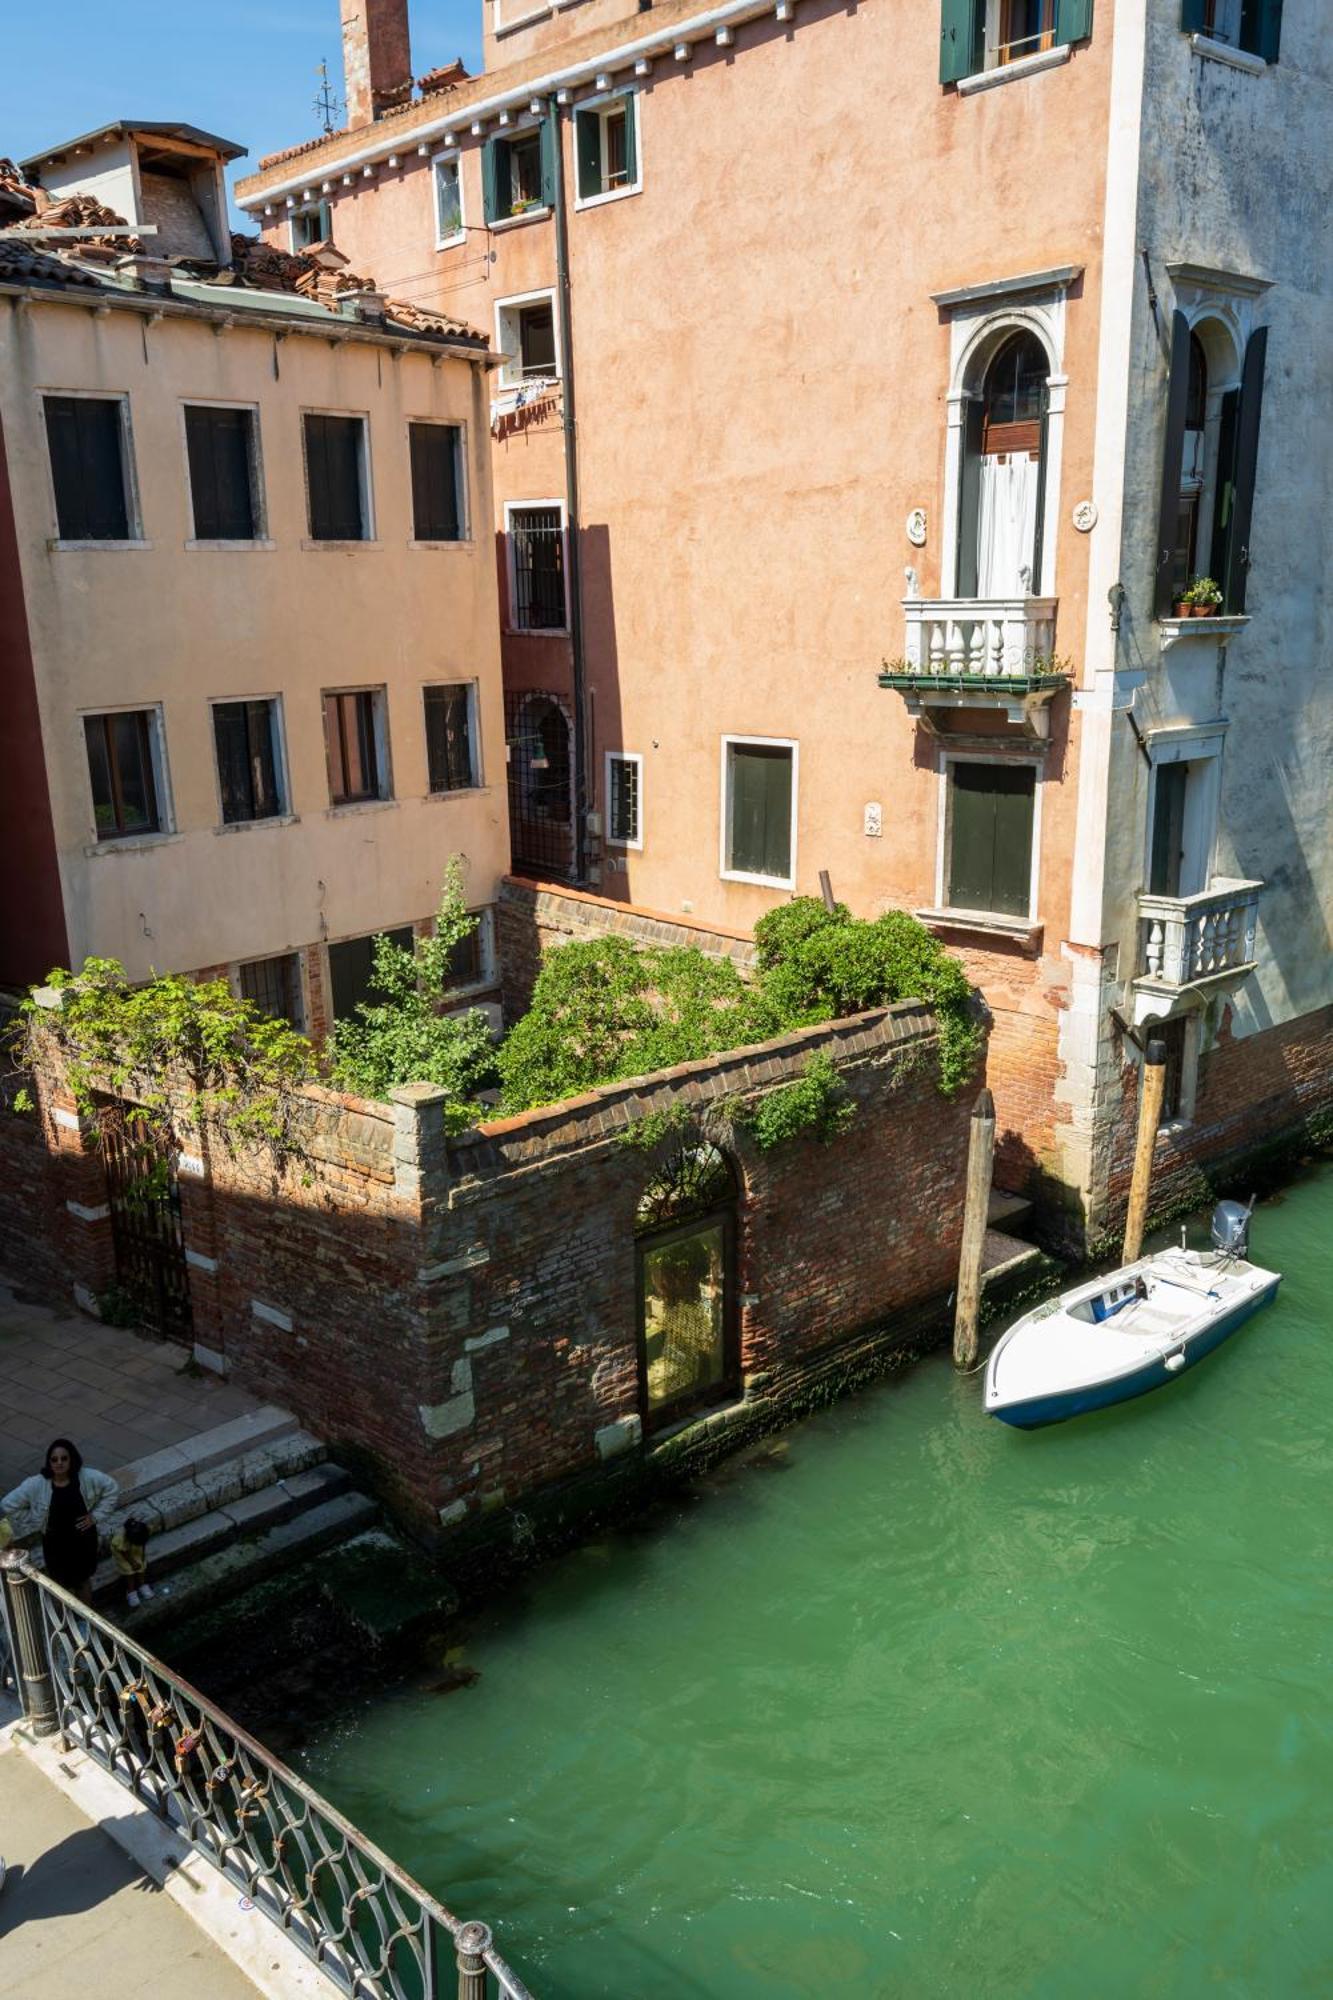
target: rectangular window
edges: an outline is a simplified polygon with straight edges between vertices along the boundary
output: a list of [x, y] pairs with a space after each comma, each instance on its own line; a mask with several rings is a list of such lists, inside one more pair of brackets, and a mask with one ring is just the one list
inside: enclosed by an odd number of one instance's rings
[[283, 1020], [301, 1033], [306, 1029], [299, 953], [289, 953], [239, 966], [236, 974], [240, 997], [251, 1002], [260, 1014], [275, 1020]]
[[48, 447], [55, 495], [59, 539], [66, 541], [127, 541], [135, 538], [131, 520], [125, 404], [120, 397], [48, 395], [43, 398]]
[[633, 848], [642, 848], [641, 810], [642, 757], [636, 753], [608, 752], [606, 759], [606, 839], [613, 844]]
[[631, 191], [639, 185], [637, 133], [637, 97], [631, 93], [575, 111], [575, 151], [577, 171], [577, 196], [581, 204], [614, 194]]
[[1187, 1033], [1189, 1024], [1185, 1016], [1166, 1021], [1152, 1023], [1147, 1030], [1147, 1039], [1161, 1041], [1165, 1046], [1166, 1061], [1161, 1116], [1162, 1124], [1179, 1120], [1186, 1115], [1186, 1095]]
[[310, 538], [317, 541], [360, 541], [370, 539], [369, 483], [366, 456], [367, 439], [365, 418], [306, 412], [304, 421]]
[[567, 628], [563, 521], [560, 506], [510, 506], [506, 508], [511, 572], [511, 612], [514, 629], [522, 631], [561, 630]]
[[429, 790], [432, 794], [472, 789], [480, 782], [475, 747], [475, 683], [429, 685], [424, 691]]
[[457, 943], [450, 954], [445, 982], [447, 991], [481, 984], [486, 976], [486, 954], [484, 941], [489, 919], [488, 912], [482, 912], [477, 926]]
[[1278, 61], [1280, 49], [1282, 0], [1182, 0], [1181, 25], [1184, 30], [1201, 34], [1216, 42], [1246, 51], [1272, 64]]
[[544, 123], [505, 137], [493, 136], [483, 148], [482, 163], [485, 220], [490, 225], [551, 206], [554, 186], [554, 161], [550, 127]]
[[941, 0], [941, 83], [952, 82], [1088, 38], [1092, 31], [1093, 0]]
[[323, 200], [296, 211], [290, 217], [290, 246], [293, 253], [298, 253], [318, 243], [332, 241], [331, 207], [328, 201]]
[[558, 379], [561, 371], [553, 293], [544, 293], [501, 303], [496, 308], [497, 344], [504, 357], [499, 379], [501, 387], [514, 388], [529, 383]]
[[1032, 765], [953, 762], [949, 767], [949, 836], [946, 901], [950, 908], [1027, 918], [1030, 914], [1036, 771]]
[[1150, 894], [1167, 897], [1180, 897], [1185, 844], [1186, 801], [1189, 784], [1190, 765], [1185, 762], [1162, 763], [1155, 767], [1149, 887]]
[[215, 742], [224, 825], [257, 821], [282, 815], [286, 808], [282, 780], [280, 746], [276, 700], [257, 699], [213, 704]]
[[[361, 1003], [375, 1004], [386, 997], [374, 983], [373, 966], [376, 934], [336, 942], [328, 946], [332, 1014], [335, 1021], [351, 1017]], [[412, 948], [414, 933], [409, 925], [389, 930], [386, 934], [392, 942], [408, 950]]]
[[331, 801], [336, 806], [390, 797], [384, 688], [325, 693], [323, 700]]
[[160, 719], [156, 708], [85, 716], [84, 721], [97, 839], [102, 842], [163, 831], [157, 767]]
[[186, 405], [185, 414], [188, 466], [195, 539], [203, 541], [252, 541], [260, 534], [256, 471], [255, 416], [253, 409], [210, 405]]
[[464, 539], [462, 427], [432, 422], [409, 423], [409, 440], [413, 509], [413, 535], [417, 541], [452, 542]]
[[460, 240], [464, 234], [460, 157], [456, 152], [437, 158], [434, 162], [434, 183], [437, 237], [437, 248]]
[[729, 1220], [717, 1219], [640, 1244], [638, 1255], [640, 1326], [644, 1395], [650, 1425], [690, 1405], [717, 1399], [735, 1374], [734, 1342], [729, 1336], [727, 1296], [731, 1252]]
[[794, 878], [794, 829], [795, 745], [727, 739], [724, 745], [724, 875], [791, 886]]

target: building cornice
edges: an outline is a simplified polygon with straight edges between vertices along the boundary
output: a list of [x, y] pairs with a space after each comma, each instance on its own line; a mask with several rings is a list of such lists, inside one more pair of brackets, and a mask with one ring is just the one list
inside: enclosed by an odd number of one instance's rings
[[[350, 132], [327, 146], [300, 156], [300, 171], [281, 172], [270, 182], [257, 175], [236, 185], [234, 199], [249, 214], [292, 196], [318, 193], [321, 176], [372, 169], [411, 148], [421, 151], [433, 142], [448, 142], [469, 132], [476, 136], [491, 121], [585, 85], [596, 86], [598, 77], [668, 57], [683, 62], [695, 43], [721, 40], [738, 25], [767, 18], [788, 26], [794, 19], [796, 0], [725, 0], [725, 4], [665, 23], [651, 33], [617, 45], [600, 43], [594, 50], [540, 74], [520, 77], [490, 94], [459, 103], [450, 92], [450, 108], [415, 120], [403, 115], [372, 127], [358, 145], [359, 134]], [[416, 108], [426, 113], [428, 100]]]
[[943, 311], [984, 301], [1065, 290], [1082, 275], [1084, 267], [1078, 263], [1021, 275], [979, 283], [931, 295], [933, 302]]
[[1167, 263], [1166, 269], [1174, 284], [1190, 284], [1209, 292], [1244, 297], [1258, 297], [1271, 288], [1273, 281], [1248, 275], [1223, 270], [1187, 261]]

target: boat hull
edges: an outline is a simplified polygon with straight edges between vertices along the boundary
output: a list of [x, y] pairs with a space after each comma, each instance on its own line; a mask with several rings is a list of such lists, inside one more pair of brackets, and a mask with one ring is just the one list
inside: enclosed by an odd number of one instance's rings
[[[993, 1407], [989, 1413], [1005, 1424], [1022, 1429], [1035, 1429], [1139, 1397], [1174, 1381], [1218, 1347], [1247, 1320], [1275, 1299], [1281, 1278], [1275, 1277], [1271, 1286], [1238, 1302], [1232, 1309], [1182, 1343], [1146, 1360], [1142, 1365], [1116, 1377], [1036, 1396], [1021, 1402]], [[1183, 1365], [1173, 1370], [1167, 1367], [1167, 1356], [1183, 1353]]]

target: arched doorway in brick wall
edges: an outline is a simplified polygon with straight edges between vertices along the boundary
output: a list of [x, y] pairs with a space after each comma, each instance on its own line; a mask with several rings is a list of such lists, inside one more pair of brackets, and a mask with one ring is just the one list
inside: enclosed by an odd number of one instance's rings
[[737, 1177], [723, 1153], [705, 1141], [692, 1141], [676, 1145], [643, 1190], [636, 1213], [637, 1317], [641, 1414], [646, 1431], [672, 1421], [696, 1407], [733, 1398], [739, 1389], [740, 1363], [736, 1284]]

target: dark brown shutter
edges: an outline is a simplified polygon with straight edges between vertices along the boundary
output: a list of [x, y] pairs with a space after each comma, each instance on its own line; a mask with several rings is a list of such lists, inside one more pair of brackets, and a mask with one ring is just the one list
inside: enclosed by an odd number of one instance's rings
[[957, 567], [955, 596], [959, 598], [976, 598], [978, 589], [978, 547], [981, 461], [985, 414], [984, 403], [979, 397], [966, 401], [962, 433], [960, 474]]
[[1170, 368], [1160, 496], [1158, 544], [1155, 569], [1154, 614], [1160, 618], [1172, 615], [1175, 553], [1178, 537], [1181, 485], [1190, 370], [1190, 327], [1184, 314], [1178, 311], [1173, 314]]
[[44, 398], [49, 451], [56, 499], [58, 534], [64, 540], [128, 540], [130, 534], [126, 495], [120, 403], [110, 398], [52, 396]]
[[320, 540], [362, 540], [366, 533], [361, 501], [361, 457], [363, 425], [358, 418], [309, 413], [305, 418], [311, 539]]
[[1243, 614], [1246, 607], [1248, 575], [1251, 562], [1251, 536], [1268, 328], [1257, 328], [1247, 344], [1243, 368], [1237, 424], [1234, 502], [1229, 542], [1224, 610]]
[[458, 432], [453, 425], [411, 424], [409, 432], [415, 539], [422, 541], [455, 541], [461, 538], [461, 514], [458, 489]]
[[195, 536], [201, 540], [252, 540], [256, 531], [251, 483], [250, 446], [251, 412], [243, 410], [200, 406], [186, 406], [186, 428]]

